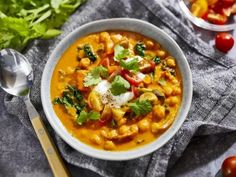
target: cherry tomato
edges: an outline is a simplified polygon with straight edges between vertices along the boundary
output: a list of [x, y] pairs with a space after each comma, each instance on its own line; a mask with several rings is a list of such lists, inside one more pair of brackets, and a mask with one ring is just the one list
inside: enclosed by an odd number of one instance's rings
[[226, 53], [232, 48], [234, 44], [234, 40], [232, 35], [228, 33], [220, 33], [216, 35], [215, 42], [216, 48], [221, 51], [225, 53]]
[[207, 20], [211, 23], [219, 25], [222, 25], [226, 24], [226, 23], [228, 19], [225, 15], [218, 14], [214, 13], [208, 13], [207, 16]]
[[223, 177], [236, 177], [236, 156], [232, 156], [227, 158], [226, 158], [223, 163], [221, 169]]

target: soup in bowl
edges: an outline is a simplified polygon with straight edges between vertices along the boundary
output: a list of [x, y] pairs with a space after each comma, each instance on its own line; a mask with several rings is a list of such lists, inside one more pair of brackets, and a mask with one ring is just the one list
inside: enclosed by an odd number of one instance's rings
[[[175, 42], [171, 39], [163, 32], [152, 25], [138, 20], [130, 19], [113, 19], [116, 28], [108, 25], [113, 20], [106, 20], [100, 21], [100, 26], [95, 30], [83, 31], [83, 28], [76, 32], [81, 35], [77, 37], [75, 32], [72, 40], [64, 46], [61, 43], [62, 50], [55, 49], [61, 54], [56, 56], [51, 57], [48, 61], [55, 59], [49, 65], [54, 67], [45, 69], [42, 81], [42, 87], [47, 83], [50, 87], [46, 92], [50, 97], [46, 99], [42, 88], [42, 99], [45, 111], [50, 122], [53, 127], [66, 142], [85, 154], [95, 157], [112, 160], [125, 160], [141, 156], [153, 151], [165, 143], [177, 130], [183, 122], [185, 118], [191, 102], [191, 74], [186, 60]], [[139, 25], [142, 24], [162, 35], [158, 38], [152, 38], [149, 32], [135, 30], [121, 25], [118, 28], [118, 20], [129, 22], [134, 22]], [[165, 46], [169, 42], [174, 48], [175, 52], [170, 52]], [[50, 74], [50, 79], [45, 75], [46, 71]], [[103, 21], [109, 26], [102, 26]], [[94, 25], [95, 21], [89, 25]], [[54, 119], [49, 118], [52, 115]], [[168, 38], [165, 42], [164, 38]], [[84, 29], [89, 29], [88, 26]], [[45, 106], [45, 99], [47, 106]], [[157, 146], [154, 145], [158, 142]]]

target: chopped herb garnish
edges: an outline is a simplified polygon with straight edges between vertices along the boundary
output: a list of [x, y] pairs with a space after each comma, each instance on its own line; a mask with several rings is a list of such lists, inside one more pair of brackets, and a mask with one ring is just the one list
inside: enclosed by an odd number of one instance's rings
[[145, 44], [141, 42], [140, 42], [136, 44], [134, 48], [135, 49], [135, 53], [143, 57], [144, 57], [146, 48]]
[[84, 109], [83, 112], [82, 110], [76, 120], [76, 122], [80, 125], [81, 125], [89, 120], [99, 120], [100, 118], [100, 113], [94, 111], [86, 112]]
[[132, 60], [128, 61], [124, 60], [120, 60], [120, 65], [125, 69], [130, 70], [136, 72], [140, 71], [139, 70], [138, 58], [133, 58]]
[[87, 87], [98, 84], [102, 79], [101, 77], [105, 78], [108, 77], [108, 71], [105, 67], [101, 66], [97, 66], [99, 67], [96, 67], [88, 73], [84, 80], [84, 86]]
[[130, 54], [129, 50], [124, 48], [124, 47], [120, 45], [116, 45], [114, 48], [114, 59], [116, 60], [120, 60], [125, 58], [129, 56]]
[[126, 92], [128, 88], [129, 90], [130, 86], [130, 85], [128, 81], [127, 81], [122, 77], [118, 75], [119, 76], [116, 76], [111, 84], [111, 86], [110, 90], [113, 95], [119, 95]]
[[85, 44], [83, 48], [86, 58], [87, 56], [92, 62], [96, 61], [97, 57], [96, 56], [92, 50], [92, 48], [89, 44]]
[[155, 56], [153, 59], [153, 60], [155, 63], [156, 64], [162, 63], [161, 62], [161, 61], [160, 57]]
[[112, 119], [111, 123], [111, 127], [116, 127], [117, 125], [116, 121], [113, 119]]
[[151, 113], [152, 107], [151, 102], [147, 100], [141, 100], [143, 101], [138, 101], [131, 103], [129, 103], [130, 109], [137, 115], [135, 116], [145, 115], [149, 113], [150, 111]]

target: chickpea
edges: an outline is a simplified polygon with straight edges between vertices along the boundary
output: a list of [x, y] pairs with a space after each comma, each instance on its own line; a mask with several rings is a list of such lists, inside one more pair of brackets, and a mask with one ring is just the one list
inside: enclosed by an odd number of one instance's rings
[[104, 145], [104, 149], [107, 150], [111, 150], [115, 149], [115, 143], [114, 145], [113, 141], [105, 141]]
[[102, 136], [106, 138], [108, 135], [106, 134], [108, 134], [106, 130], [101, 130], [100, 133]]
[[138, 126], [140, 130], [140, 131], [144, 132], [148, 130], [150, 126], [150, 124], [148, 120], [146, 119], [142, 119], [144, 120], [139, 121]]
[[154, 133], [158, 133], [160, 129], [160, 127], [158, 123], [152, 123], [151, 128], [151, 132]]
[[118, 120], [117, 125], [120, 126], [126, 124], [127, 120], [126, 118], [122, 118]]
[[174, 58], [171, 57], [167, 59], [166, 62], [167, 66], [170, 67], [175, 67], [176, 66], [176, 62], [175, 62]]
[[110, 39], [110, 36], [108, 32], [102, 32], [101, 31], [100, 36], [101, 41], [105, 42]]
[[164, 58], [166, 56], [166, 52], [163, 50], [158, 50], [156, 54], [158, 57]]
[[147, 49], [152, 49], [154, 47], [154, 43], [150, 40], [148, 40], [145, 42]]
[[99, 145], [102, 144], [102, 140], [100, 136], [96, 134], [92, 134], [90, 137], [90, 141], [95, 144]]
[[118, 134], [117, 130], [110, 130], [112, 131], [108, 132], [107, 137], [110, 138], [114, 138], [118, 136]]
[[165, 107], [160, 105], [155, 105], [153, 108], [153, 117], [159, 120], [165, 118]]
[[165, 86], [164, 88], [164, 92], [166, 96], [170, 96], [172, 94], [173, 90], [171, 86]]
[[173, 90], [172, 94], [175, 95], [180, 95], [181, 94], [181, 90], [180, 87], [174, 87]]
[[170, 106], [173, 106], [179, 103], [179, 98], [177, 96], [173, 96], [169, 98], [166, 100], [167, 104], [168, 102]]
[[131, 126], [130, 129], [132, 133], [138, 133], [139, 129], [137, 125], [135, 124]]
[[125, 134], [129, 133], [130, 129], [127, 125], [122, 125], [119, 129], [119, 133], [121, 134]]
[[89, 58], [82, 58], [80, 62], [80, 66], [85, 69], [87, 69], [91, 62]]
[[77, 56], [79, 59], [83, 58], [85, 55], [84, 50], [79, 50]]

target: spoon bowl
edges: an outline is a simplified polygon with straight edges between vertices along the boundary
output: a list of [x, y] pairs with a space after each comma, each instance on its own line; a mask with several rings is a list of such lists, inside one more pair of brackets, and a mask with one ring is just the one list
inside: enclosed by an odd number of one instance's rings
[[19, 96], [24, 96], [28, 95], [33, 83], [33, 71], [31, 66], [26, 57], [20, 53], [11, 49], [2, 49], [0, 53], [0, 84], [1, 88], [12, 95]]
[[21, 97], [25, 102], [29, 117], [38, 138], [45, 153], [51, 168], [55, 177], [68, 177], [70, 176], [52, 140], [48, 133], [46, 128], [37, 111], [33, 105], [30, 100], [29, 94], [33, 83], [33, 71], [31, 66], [26, 57], [20, 53], [12, 49], [4, 49], [0, 51], [0, 86], [3, 90], [12, 95]]

